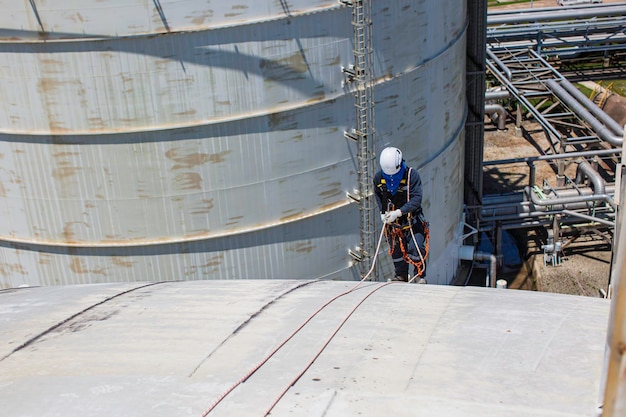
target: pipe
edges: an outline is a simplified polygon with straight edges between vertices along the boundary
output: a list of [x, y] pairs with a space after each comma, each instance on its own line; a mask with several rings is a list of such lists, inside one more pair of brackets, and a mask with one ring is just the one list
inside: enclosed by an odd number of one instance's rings
[[495, 287], [496, 278], [496, 274], [497, 260], [496, 256], [490, 253], [478, 251], [474, 253], [474, 260], [479, 261], [490, 261], [490, 269], [489, 273], [488, 282], [486, 282], [486, 286], [491, 287]]
[[573, 211], [569, 210], [562, 210], [562, 213], [565, 214], [572, 216], [581, 218], [593, 222], [597, 222], [606, 225], [610, 227], [615, 227], [615, 222], [613, 222], [596, 217], [587, 215]]
[[487, 48], [486, 52], [490, 59], [494, 61], [504, 72], [507, 79], [510, 80], [512, 79], [512, 73], [510, 69], [488, 48]]
[[485, 113], [489, 115], [493, 123], [497, 123], [498, 130], [506, 130], [506, 118], [507, 114], [506, 110], [502, 105], [496, 104], [485, 104]]
[[574, 152], [569, 152], [560, 154], [546, 155], [542, 155], [531, 157], [525, 157], [506, 159], [501, 160], [483, 161], [483, 167], [497, 165], [523, 163], [533, 163], [536, 161], [550, 161], [562, 159], [572, 159], [578, 157], [586, 158], [589, 157], [614, 155], [623, 153], [621, 148], [604, 149], [588, 151]]
[[503, 90], [491, 91], [487, 91], [485, 94], [485, 101], [494, 100], [507, 99], [511, 96], [509, 91], [505, 89]]
[[575, 113], [588, 122], [600, 138], [615, 146], [621, 147], [623, 143], [623, 137], [617, 136], [609, 129], [597, 119], [579, 102], [554, 80], [546, 80], [546, 84], [555, 95], [573, 109]]
[[[605, 194], [599, 194], [595, 193], [588, 196], [579, 195], [571, 197], [563, 197], [547, 198], [541, 201], [533, 191], [530, 186], [524, 188], [525, 193], [529, 196], [533, 204], [540, 206], [559, 205], [563, 205], [591, 201], [605, 200], [615, 212], [617, 208], [612, 196]], [[529, 164], [530, 168], [529, 180], [529, 184], [533, 185], [535, 182], [536, 173], [534, 164]]]
[[540, 206], [546, 206], [561, 205], [565, 206], [569, 204], [583, 202], [598, 201], [602, 200], [606, 201], [609, 205], [615, 209], [615, 204], [611, 195], [603, 194], [584, 195], [572, 197], [565, 197], [547, 198], [543, 200], [539, 199], [535, 193], [529, 187], [525, 187], [525, 192], [530, 198], [533, 204]]
[[581, 161], [578, 165], [576, 173], [576, 184], [582, 183], [584, 179], [583, 175], [586, 175], [589, 179], [593, 190], [595, 194], [606, 194], [606, 185], [604, 180], [596, 170], [592, 166], [589, 162], [585, 161]]
[[459, 246], [459, 257], [461, 260], [482, 261], [490, 261], [490, 267], [488, 277], [488, 281], [486, 281], [486, 287], [495, 287], [497, 271], [497, 260], [496, 256], [488, 252], [476, 251], [473, 246], [465, 245]]
[[[543, 217], [563, 212], [564, 209], [569, 210], [589, 210], [589, 202], [579, 201], [569, 203], [564, 207], [560, 209], [550, 209], [547, 207], [535, 206], [531, 206], [532, 202], [524, 198], [525, 193], [516, 193], [510, 195], [490, 197], [485, 198], [479, 212], [480, 219], [485, 222], [502, 221], [523, 221], [529, 219]], [[558, 198], [568, 197], [572, 197], [576, 199], [581, 196], [593, 196], [595, 191], [590, 187], [581, 187], [576, 189], [572, 188], [558, 190]], [[611, 196], [615, 195], [615, 185], [607, 185], [604, 189], [598, 187], [603, 193], [595, 193], [597, 195], [603, 195], [607, 194]]]
[[554, 10], [547, 10], [537, 9], [537, 12], [530, 12], [530, 10], [517, 10], [517, 13], [509, 15], [495, 15], [488, 13], [487, 26], [500, 25], [509, 23], [518, 24], [524, 22], [537, 22], [554, 20], [557, 15], [559, 20], [572, 19], [591, 18], [605, 16], [619, 16], [623, 15], [624, 11], [623, 5], [618, 4], [605, 7], [598, 7], [594, 5], [594, 7], [572, 8], [559, 8], [558, 11]]
[[[513, 224], [526, 223], [535, 221], [544, 223], [543, 220], [562, 213], [568, 214], [575, 217], [582, 217], [582, 215], [575, 215], [572, 213], [579, 213], [569, 208], [568, 209], [540, 211], [524, 212], [517, 214], [505, 214], [483, 215], [481, 216], [481, 220], [486, 223], [489, 222], [498, 222], [502, 223], [502, 227], [509, 230]], [[614, 222], [595, 216], [593, 220], [610, 226]], [[613, 217], [612, 211], [608, 213], [604, 212], [607, 218]], [[588, 207], [579, 210], [588, 210]], [[486, 229], [484, 226], [482, 230]], [[547, 224], [551, 224], [549, 221]]]
[[620, 124], [607, 114], [590, 99], [571, 83], [564, 78], [561, 82], [561, 86], [573, 97], [586, 107], [592, 114], [594, 116], [607, 126], [615, 135], [624, 136], [624, 131], [623, 126], [620, 126]]

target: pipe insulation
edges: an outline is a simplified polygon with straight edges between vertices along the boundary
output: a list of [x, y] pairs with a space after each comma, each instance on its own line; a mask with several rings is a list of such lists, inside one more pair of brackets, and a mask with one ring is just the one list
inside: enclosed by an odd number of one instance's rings
[[623, 143], [623, 137], [615, 135], [611, 130], [592, 115], [590, 111], [571, 95], [555, 80], [546, 80], [546, 84], [555, 95], [565, 103], [572, 108], [573, 111], [590, 125], [599, 137], [605, 141], [615, 146], [621, 147]]
[[572, 83], [565, 79], [563, 79], [560, 84], [571, 96], [577, 100], [597, 118], [603, 123], [616, 135], [623, 137], [624, 133], [623, 125], [622, 126], [599, 107], [590, 99], [577, 88]]

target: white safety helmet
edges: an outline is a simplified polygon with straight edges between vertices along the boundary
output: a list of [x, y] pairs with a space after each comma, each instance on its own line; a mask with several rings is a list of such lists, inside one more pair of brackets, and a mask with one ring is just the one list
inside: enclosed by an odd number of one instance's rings
[[402, 152], [398, 148], [392, 147], [387, 147], [381, 152], [380, 157], [380, 166], [383, 172], [388, 175], [393, 175], [399, 172], [401, 168], [402, 164]]

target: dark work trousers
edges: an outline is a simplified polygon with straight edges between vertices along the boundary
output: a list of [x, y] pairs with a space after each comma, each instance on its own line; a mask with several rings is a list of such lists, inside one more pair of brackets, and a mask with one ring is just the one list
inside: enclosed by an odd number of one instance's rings
[[[409, 258], [415, 262], [421, 262], [425, 254], [425, 234], [422, 222], [417, 220], [412, 226], [415, 242], [409, 228], [403, 230], [403, 243]], [[393, 234], [395, 242], [388, 241], [389, 246], [394, 249], [391, 254], [394, 266], [396, 276], [408, 282], [409, 263], [404, 260], [401, 246], [397, 240], [397, 236]], [[420, 277], [425, 278], [426, 266], [426, 261], [424, 258], [423, 263], [423, 270]], [[418, 271], [416, 265], [413, 268], [413, 275], [417, 275]], [[422, 256], [421, 258], [418, 252], [415, 244], [416, 242]], [[390, 235], [388, 234], [388, 240]]]

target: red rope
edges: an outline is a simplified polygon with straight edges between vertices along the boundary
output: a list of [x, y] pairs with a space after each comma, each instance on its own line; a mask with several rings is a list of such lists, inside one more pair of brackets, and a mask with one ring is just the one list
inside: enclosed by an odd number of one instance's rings
[[287, 385], [263, 415], [265, 417], [269, 415], [273, 409], [293, 385], [294, 386], [297, 382], [312, 365], [323, 352], [328, 345], [347, 321], [364, 301], [374, 293], [387, 285], [392, 283], [385, 283], [375, 288], [363, 297], [345, 317], [326, 341], [324, 344], [313, 357], [291, 382]]

